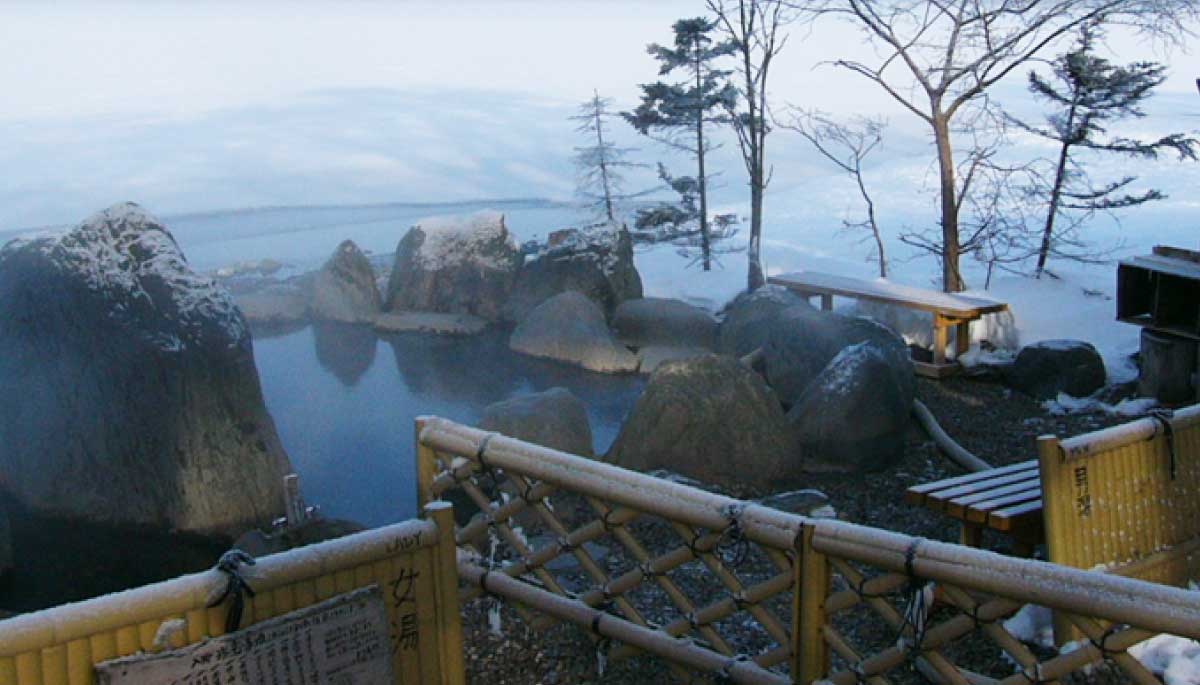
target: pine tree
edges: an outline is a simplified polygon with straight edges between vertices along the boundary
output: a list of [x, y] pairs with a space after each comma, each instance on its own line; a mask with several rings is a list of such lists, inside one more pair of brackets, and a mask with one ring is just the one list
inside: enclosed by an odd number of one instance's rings
[[587, 136], [589, 145], [575, 148], [574, 160], [578, 173], [578, 192], [598, 214], [611, 223], [617, 224], [622, 202], [632, 197], [624, 192], [622, 170], [640, 165], [627, 161], [626, 155], [634, 149], [618, 147], [611, 142], [607, 121], [617, 115], [610, 110], [612, 99], [603, 98], [594, 90], [594, 96], [579, 106], [579, 113], [569, 118], [580, 123], [576, 131]]
[[[1129, 195], [1127, 189], [1137, 178], [1130, 175], [1098, 186], [1094, 185], [1082, 162], [1074, 154], [1082, 150], [1125, 154], [1136, 158], [1155, 159], [1160, 152], [1173, 151], [1182, 159], [1197, 159], [1197, 140], [1178, 133], [1147, 141], [1109, 135], [1109, 122], [1146, 116], [1139, 105], [1166, 79], [1164, 66], [1151, 62], [1136, 62], [1123, 67], [1114, 65], [1093, 53], [1100, 29], [1096, 24], [1082, 26], [1076, 49], [1057, 57], [1052, 64], [1053, 79], [1049, 80], [1034, 72], [1029, 73], [1029, 91], [1056, 106], [1056, 112], [1046, 115], [1046, 126], [1034, 126], [1013, 118], [1014, 123], [1027, 131], [1058, 144], [1058, 154], [1052, 179], [1043, 190], [1048, 199], [1046, 216], [1037, 253], [1036, 274], [1040, 276], [1050, 255], [1079, 258], [1062, 250], [1059, 246], [1081, 246], [1071, 236], [1081, 222], [1096, 212], [1132, 207], [1165, 197], [1160, 191], [1152, 189]], [[1066, 226], [1056, 226], [1056, 219], [1072, 221]]]
[[643, 92], [641, 104], [632, 112], [623, 112], [624, 118], [641, 133], [691, 155], [697, 161], [696, 186], [697, 209], [703, 268], [707, 271], [711, 269], [712, 244], [707, 202], [708, 179], [710, 175], [705, 168], [706, 154], [715, 147], [706, 136], [708, 126], [729, 124], [728, 112], [736, 103], [737, 91], [728, 81], [729, 71], [716, 68], [715, 61], [736, 51], [735, 45], [729, 41], [715, 43], [711, 35], [716, 23], [702, 17], [678, 20], [673, 26], [675, 39], [673, 49], [652, 43], [647, 51], [660, 62], [659, 76], [665, 76], [677, 71], [683, 74], [682, 80], [674, 83], [658, 82], [640, 85]]

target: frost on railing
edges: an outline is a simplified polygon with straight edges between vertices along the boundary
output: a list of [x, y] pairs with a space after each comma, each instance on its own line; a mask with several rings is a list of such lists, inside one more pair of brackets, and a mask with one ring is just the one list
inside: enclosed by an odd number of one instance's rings
[[[933, 541], [837, 521], [793, 515], [436, 419], [418, 420], [418, 488], [422, 501], [446, 495], [472, 510], [459, 512], [458, 543], [476, 553], [459, 557], [466, 601], [489, 591], [510, 602], [534, 628], [554, 619], [572, 621], [590, 632], [602, 666], [645, 650], [667, 659], [675, 666], [746, 683], [826, 682], [847, 685], [929, 681], [958, 685], [1038, 685], [1104, 667], [1140, 684], [1160, 683], [1161, 672], [1130, 655], [1131, 647], [1159, 633], [1200, 638], [1200, 593]], [[1004, 622], [1028, 603], [1048, 607], [1084, 637], [1064, 651], [1026, 644]]]

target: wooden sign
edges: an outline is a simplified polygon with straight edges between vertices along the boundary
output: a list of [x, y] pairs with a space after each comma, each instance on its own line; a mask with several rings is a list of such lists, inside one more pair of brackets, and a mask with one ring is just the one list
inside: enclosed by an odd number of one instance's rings
[[375, 685], [395, 682], [385, 606], [379, 587], [372, 586], [251, 626], [243, 630], [165, 653], [132, 656], [96, 665], [97, 684], [104, 685]]

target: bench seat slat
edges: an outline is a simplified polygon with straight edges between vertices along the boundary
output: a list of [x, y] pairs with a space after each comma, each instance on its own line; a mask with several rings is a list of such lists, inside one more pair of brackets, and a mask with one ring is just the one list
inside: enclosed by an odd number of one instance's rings
[[916, 485], [910, 487], [906, 492], [922, 495], [935, 491], [942, 490], [959, 485], [963, 485], [990, 478], [1009, 474], [1020, 471], [1032, 470], [1036, 472], [1038, 467], [1035, 459], [981, 472], [977, 472]]
[[1040, 526], [1042, 518], [1042, 510], [1043, 504], [1042, 499], [992, 512], [988, 516], [988, 527], [1000, 531], [1008, 531], [1027, 526]]
[[1007, 495], [971, 504], [966, 510], [966, 520], [975, 523], [986, 523], [991, 512], [1041, 499], [1041, 488], [1038, 486]]
[[986, 500], [988, 493], [995, 492], [1005, 487], [1031, 481], [1037, 482], [1039, 476], [1036, 470], [1017, 472], [929, 493], [925, 496], [929, 499], [945, 502], [951, 502], [961, 498], [982, 494]]

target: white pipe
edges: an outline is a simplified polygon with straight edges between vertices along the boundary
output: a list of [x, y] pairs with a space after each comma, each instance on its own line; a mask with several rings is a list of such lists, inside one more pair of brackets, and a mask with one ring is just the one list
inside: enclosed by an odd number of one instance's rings
[[912, 413], [945, 455], [967, 470], [977, 472], [989, 470], [993, 467], [964, 448], [951, 438], [941, 427], [927, 406], [919, 400], [914, 397]]

